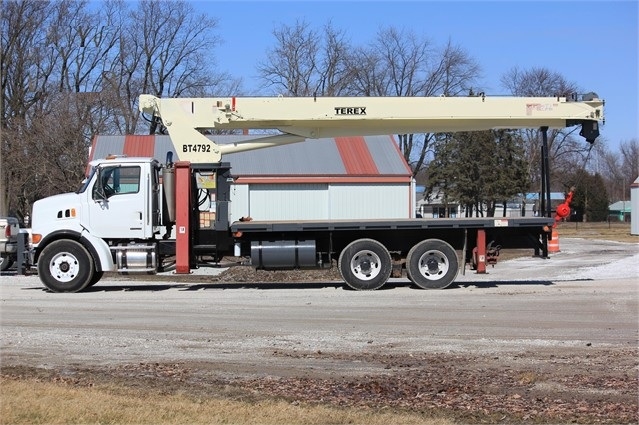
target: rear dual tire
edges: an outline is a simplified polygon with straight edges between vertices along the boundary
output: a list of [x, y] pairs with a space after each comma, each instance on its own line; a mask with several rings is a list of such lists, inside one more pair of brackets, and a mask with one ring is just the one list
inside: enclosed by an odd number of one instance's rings
[[407, 275], [410, 280], [418, 286], [424, 289], [443, 289], [449, 286], [453, 283], [457, 275], [459, 266], [457, 255], [455, 251], [451, 245], [441, 240], [435, 239], [427, 239], [413, 246], [406, 257], [406, 265]]
[[366, 290], [375, 290], [380, 288], [386, 283], [390, 276], [392, 271], [392, 260], [389, 252], [382, 244], [377, 241], [370, 239], [361, 239], [352, 242], [342, 250], [339, 257], [338, 264], [338, 268], [342, 277], [348, 286], [353, 289], [361, 291]]
[[[386, 247], [376, 240], [368, 239], [360, 239], [349, 244], [340, 254], [338, 262], [338, 268], [342, 277], [348, 286], [356, 290], [375, 290], [380, 288], [389, 280], [392, 270], [392, 258]], [[425, 289], [444, 289], [453, 283], [458, 273], [459, 263], [456, 252], [452, 246], [446, 242], [438, 239], [428, 239], [420, 242], [411, 248], [406, 258], [406, 268], [408, 278], [419, 287]]]

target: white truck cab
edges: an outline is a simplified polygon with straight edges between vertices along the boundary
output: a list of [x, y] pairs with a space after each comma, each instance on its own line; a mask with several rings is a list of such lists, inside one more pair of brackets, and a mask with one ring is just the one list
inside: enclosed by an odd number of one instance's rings
[[[127, 262], [127, 250], [138, 252], [145, 257], [156, 249], [151, 241], [164, 230], [161, 224], [159, 177], [160, 163], [152, 158], [122, 157], [113, 156], [106, 159], [95, 160], [90, 163], [89, 174], [78, 191], [54, 196], [39, 200], [34, 204], [32, 237], [35, 258], [40, 276], [48, 280], [47, 284], [58, 290], [76, 291], [78, 285], [89, 285], [100, 278], [104, 271], [123, 271], [140, 266], [139, 261]], [[99, 277], [87, 280], [82, 271], [87, 269]], [[155, 267], [145, 261], [144, 268]]]

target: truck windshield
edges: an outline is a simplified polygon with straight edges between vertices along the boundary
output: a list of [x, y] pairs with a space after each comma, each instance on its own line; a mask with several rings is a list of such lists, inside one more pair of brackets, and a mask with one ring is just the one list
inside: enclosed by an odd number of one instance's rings
[[96, 167], [91, 166], [93, 167], [90, 168], [89, 175], [82, 181], [81, 186], [76, 192], [77, 193], [83, 193], [87, 188], [91, 180], [96, 171]]

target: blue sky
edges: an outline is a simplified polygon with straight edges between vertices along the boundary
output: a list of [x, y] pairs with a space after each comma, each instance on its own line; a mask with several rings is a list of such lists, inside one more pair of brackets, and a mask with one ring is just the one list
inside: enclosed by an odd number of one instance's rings
[[283, 24], [291, 25], [302, 19], [319, 28], [330, 20], [335, 28], [343, 29], [354, 44], [365, 44], [372, 40], [380, 27], [389, 26], [410, 30], [433, 41], [435, 45], [442, 45], [450, 38], [453, 43], [462, 46], [481, 65], [483, 72], [483, 87], [487, 94], [505, 94], [499, 83], [500, 76], [514, 66], [524, 69], [544, 67], [561, 74], [587, 91], [593, 91], [606, 101], [606, 121], [602, 129], [602, 140], [616, 148], [619, 142], [639, 138], [638, 109], [639, 98], [638, 75], [638, 4], [637, 0], [615, 1], [460, 1], [284, 1], [204, 0], [191, 2], [195, 7], [218, 20], [216, 32], [224, 41], [214, 52], [217, 67], [243, 78], [247, 95], [258, 95], [259, 82], [256, 78], [256, 64], [266, 58], [266, 52], [274, 46], [273, 29]]

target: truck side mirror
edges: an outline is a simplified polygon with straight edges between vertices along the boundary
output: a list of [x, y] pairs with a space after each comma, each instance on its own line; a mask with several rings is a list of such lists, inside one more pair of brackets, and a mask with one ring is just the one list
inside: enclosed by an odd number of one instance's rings
[[103, 167], [98, 167], [96, 174], [96, 180], [93, 187], [92, 194], [92, 198], [97, 202], [102, 202], [107, 201], [108, 197], [104, 189], [103, 180], [104, 176], [103, 175]]

